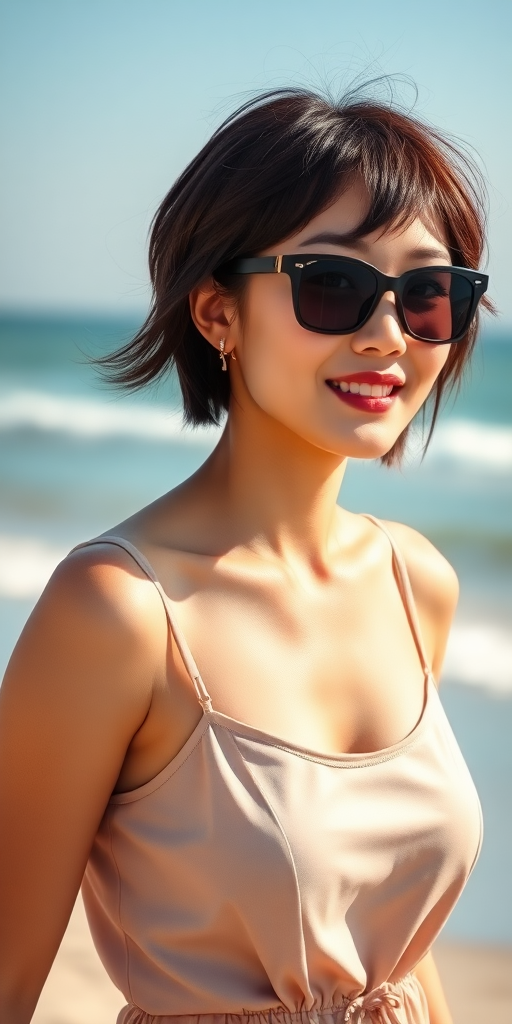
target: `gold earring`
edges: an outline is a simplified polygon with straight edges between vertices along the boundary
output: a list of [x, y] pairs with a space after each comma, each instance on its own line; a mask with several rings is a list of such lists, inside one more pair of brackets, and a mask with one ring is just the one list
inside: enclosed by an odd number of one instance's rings
[[235, 352], [234, 348], [229, 354], [231, 359], [234, 361], [237, 361], [235, 353]]
[[222, 371], [227, 371], [227, 365], [225, 357], [225, 338], [221, 338], [219, 343], [220, 351], [220, 357], [222, 364]]

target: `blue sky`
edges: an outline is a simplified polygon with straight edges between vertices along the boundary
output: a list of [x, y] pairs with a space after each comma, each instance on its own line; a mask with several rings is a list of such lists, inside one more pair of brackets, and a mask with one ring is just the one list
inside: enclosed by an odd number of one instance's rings
[[[321, 85], [327, 81], [341, 88], [356, 77], [386, 73], [411, 76], [419, 87], [417, 112], [476, 148], [490, 184], [490, 234], [492, 290], [506, 324], [512, 325], [512, 290], [507, 280], [511, 230], [511, 138], [510, 127], [512, 8], [511, 0], [431, 0], [427, 3], [399, 0], [257, 0], [188, 0], [0, 0], [1, 34], [0, 71], [3, 100], [0, 123], [2, 152], [0, 306], [36, 309], [108, 310], [117, 313], [144, 311], [148, 298], [145, 250], [148, 225], [155, 208], [178, 172], [200, 147], [220, 120], [252, 91], [285, 84]], [[400, 98], [413, 99], [410, 88], [398, 84]]]

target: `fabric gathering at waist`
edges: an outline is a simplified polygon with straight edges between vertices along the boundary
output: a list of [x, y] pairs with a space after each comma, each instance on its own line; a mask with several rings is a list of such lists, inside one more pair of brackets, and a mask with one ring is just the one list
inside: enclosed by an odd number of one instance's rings
[[423, 991], [414, 974], [410, 973], [396, 983], [385, 983], [372, 991], [352, 997], [348, 996], [336, 1006], [291, 1011], [282, 1006], [276, 1006], [263, 1010], [242, 1010], [238, 1013], [225, 1013], [173, 1015], [153, 1015], [132, 1004], [123, 1007], [116, 1024], [423, 1024], [429, 1018]]

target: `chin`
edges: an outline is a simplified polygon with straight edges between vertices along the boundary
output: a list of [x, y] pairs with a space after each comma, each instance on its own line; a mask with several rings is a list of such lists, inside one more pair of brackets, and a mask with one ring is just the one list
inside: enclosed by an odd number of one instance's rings
[[361, 427], [356, 432], [345, 438], [337, 438], [335, 444], [326, 443], [325, 448], [342, 457], [363, 460], [374, 460], [379, 459], [386, 455], [394, 445], [400, 435], [393, 432], [391, 436], [388, 431], [380, 431], [372, 427]]

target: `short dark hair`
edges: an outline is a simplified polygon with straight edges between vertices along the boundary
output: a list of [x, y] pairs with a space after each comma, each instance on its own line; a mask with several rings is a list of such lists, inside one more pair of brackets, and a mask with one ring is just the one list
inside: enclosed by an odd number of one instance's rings
[[[449, 138], [398, 107], [351, 95], [336, 102], [308, 90], [292, 88], [269, 91], [247, 102], [227, 118], [170, 189], [154, 217], [148, 254], [154, 296], [148, 317], [132, 341], [115, 352], [96, 360], [106, 381], [132, 390], [143, 387], [175, 367], [182, 390], [185, 422], [194, 425], [218, 423], [230, 400], [229, 374], [222, 373], [218, 354], [194, 326], [189, 309], [189, 292], [211, 276], [239, 302], [247, 279], [226, 277], [218, 268], [237, 255], [257, 255], [298, 231], [339, 196], [357, 178], [361, 178], [370, 196], [368, 212], [353, 233], [354, 240], [382, 227], [405, 225], [421, 211], [430, 210], [444, 226], [453, 264], [478, 269], [485, 242], [485, 193], [475, 163]], [[454, 345], [433, 389], [430, 438], [443, 394], [458, 382], [474, 345], [478, 326], [476, 318], [463, 341]], [[390, 464], [399, 460], [405, 446], [408, 427], [381, 461]]]

